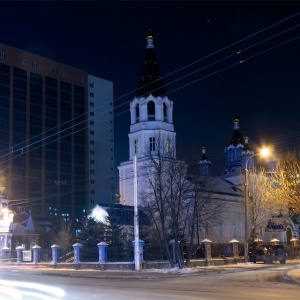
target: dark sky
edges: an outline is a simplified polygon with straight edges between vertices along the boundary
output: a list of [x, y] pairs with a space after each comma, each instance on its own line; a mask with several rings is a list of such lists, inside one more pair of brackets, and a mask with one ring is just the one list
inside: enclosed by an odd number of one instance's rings
[[89, 74], [114, 82], [115, 112], [115, 141], [116, 165], [128, 158], [128, 135], [130, 122], [129, 103], [134, 97], [144, 58], [146, 42], [145, 38], [148, 28], [152, 27], [156, 54], [166, 86], [168, 96], [174, 103], [174, 111], [173, 118], [177, 135], [177, 143], [181, 157], [190, 163], [199, 161], [202, 143], [207, 145], [207, 153], [213, 164], [213, 174], [221, 172], [225, 163], [224, 147], [228, 145], [233, 129], [232, 120], [236, 112], [240, 118], [241, 132], [247, 132], [253, 148], [262, 144], [273, 143], [275, 150], [298, 147], [300, 140], [300, 2], [294, 1], [149, 1], [39, 1], [27, 2], [2, 1], [1, 6], [0, 31], [0, 42], [88, 71]]

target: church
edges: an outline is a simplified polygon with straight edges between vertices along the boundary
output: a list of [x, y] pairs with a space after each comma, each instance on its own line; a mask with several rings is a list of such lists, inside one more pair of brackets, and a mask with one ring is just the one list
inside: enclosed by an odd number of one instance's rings
[[[129, 154], [129, 160], [121, 163], [119, 167], [119, 194], [123, 205], [134, 206], [134, 158], [137, 157], [137, 174], [141, 173], [148, 159], [147, 152], [156, 153], [157, 141], [158, 136], [163, 137], [167, 148], [170, 141], [176, 141], [176, 134], [173, 121], [173, 101], [168, 97], [159, 68], [154, 49], [154, 38], [150, 29], [146, 36], [146, 53], [137, 91], [135, 97], [130, 103], [130, 109]], [[198, 175], [205, 179], [206, 190], [211, 194], [212, 200], [224, 202], [223, 219], [210, 230], [204, 232], [203, 237], [217, 243], [227, 243], [233, 239], [243, 243], [245, 239], [245, 196], [243, 176], [246, 165], [249, 170], [253, 170], [255, 166], [254, 161], [254, 153], [250, 147], [248, 137], [240, 133], [239, 118], [236, 114], [233, 119], [233, 132], [229, 144], [225, 147], [226, 159], [226, 166], [219, 176], [211, 176], [211, 162], [208, 158], [205, 147], [202, 148], [202, 155], [198, 165]], [[281, 226], [272, 227], [267, 222], [256, 237], [269, 243], [272, 238], [277, 238], [280, 242], [288, 243], [293, 237], [299, 239], [300, 226], [289, 219]], [[139, 207], [143, 207], [143, 198], [138, 196], [146, 189], [145, 181], [138, 177], [138, 185], [137, 190]], [[276, 160], [271, 158], [268, 162], [268, 168], [273, 170]]]

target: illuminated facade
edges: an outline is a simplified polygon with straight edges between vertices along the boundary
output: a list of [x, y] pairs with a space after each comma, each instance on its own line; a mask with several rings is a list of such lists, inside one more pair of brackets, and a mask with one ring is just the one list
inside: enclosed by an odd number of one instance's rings
[[113, 193], [113, 152], [114, 148], [113, 131], [113, 83], [90, 75], [85, 71], [68, 66], [0, 43], [0, 149], [1, 175], [5, 180], [6, 191], [9, 199], [14, 199], [14, 211], [31, 210], [34, 217], [38, 215], [79, 220], [91, 206], [100, 201], [109, 202]]

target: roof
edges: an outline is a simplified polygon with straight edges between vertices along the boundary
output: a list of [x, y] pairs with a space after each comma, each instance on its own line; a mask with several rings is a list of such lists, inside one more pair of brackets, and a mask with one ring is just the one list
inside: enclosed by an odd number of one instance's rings
[[235, 197], [244, 197], [244, 193], [237, 186], [230, 182], [220, 177], [202, 176], [201, 174], [197, 179], [200, 189], [203, 189], [204, 192], [209, 192], [218, 194], [229, 195]]
[[136, 92], [136, 97], [147, 96], [151, 94], [156, 97], [159, 96], [164, 96], [166, 93], [163, 81], [160, 72], [155, 53], [154, 49], [153, 40], [153, 35], [149, 29], [146, 37], [147, 43], [145, 57], [141, 75], [139, 81], [138, 88]]
[[[117, 204], [112, 208], [115, 212], [119, 225], [134, 225], [134, 206], [126, 206], [121, 204]], [[147, 215], [140, 209], [138, 209], [139, 219], [139, 224], [142, 226], [148, 226], [151, 224], [149, 219]], [[109, 214], [109, 210], [110, 208], [107, 209], [107, 210]]]

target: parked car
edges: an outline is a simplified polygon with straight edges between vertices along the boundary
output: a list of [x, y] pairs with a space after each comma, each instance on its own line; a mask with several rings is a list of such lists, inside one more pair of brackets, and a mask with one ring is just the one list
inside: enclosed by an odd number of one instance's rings
[[253, 250], [249, 250], [249, 256], [250, 262], [257, 263], [255, 262], [261, 261], [265, 263], [273, 263], [273, 261], [278, 261], [282, 264], [286, 263], [287, 256], [287, 252], [284, 246], [285, 245], [262, 245], [257, 248]]

